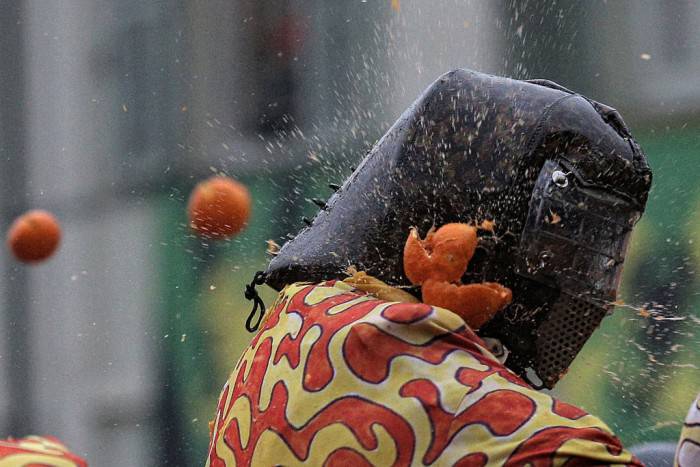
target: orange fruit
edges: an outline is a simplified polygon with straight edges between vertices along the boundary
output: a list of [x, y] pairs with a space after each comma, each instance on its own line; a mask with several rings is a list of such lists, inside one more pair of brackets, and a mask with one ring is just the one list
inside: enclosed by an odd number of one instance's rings
[[405, 245], [403, 254], [404, 272], [413, 285], [419, 285], [430, 279], [448, 282], [455, 282], [461, 279], [474, 253], [477, 243], [477, 231], [475, 227], [461, 223], [451, 223], [444, 225], [437, 230], [431, 229], [424, 240], [421, 239], [416, 229], [412, 227]]
[[496, 313], [512, 302], [512, 294], [511, 290], [497, 283], [488, 282], [475, 284], [457, 285], [435, 280], [427, 280], [422, 287], [422, 297], [424, 303], [447, 309], [461, 316], [470, 328], [476, 330], [491, 319]]
[[188, 204], [188, 214], [191, 228], [199, 235], [207, 238], [220, 239], [230, 238], [245, 228], [249, 219], [251, 210], [251, 197], [249, 191], [243, 184], [224, 176], [214, 176], [198, 184], [191, 194]]
[[24, 262], [38, 262], [46, 259], [54, 253], [60, 241], [61, 235], [61, 229], [59, 223], [51, 213], [41, 210], [31, 210], [15, 219], [7, 233], [7, 245], [17, 259]]

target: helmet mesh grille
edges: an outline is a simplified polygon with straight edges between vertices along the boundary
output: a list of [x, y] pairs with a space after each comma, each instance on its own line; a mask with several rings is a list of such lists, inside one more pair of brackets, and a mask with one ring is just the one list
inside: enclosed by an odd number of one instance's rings
[[574, 297], [562, 294], [552, 307], [551, 311], [538, 330], [536, 342], [537, 353], [533, 368], [546, 387], [551, 389], [566, 371], [587, 340], [598, 326], [606, 314], [607, 309]]

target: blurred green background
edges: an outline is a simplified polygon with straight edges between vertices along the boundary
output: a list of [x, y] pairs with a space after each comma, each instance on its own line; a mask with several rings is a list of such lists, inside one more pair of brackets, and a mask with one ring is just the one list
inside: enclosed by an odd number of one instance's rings
[[[700, 387], [698, 368], [698, 242], [700, 111], [700, 5], [689, 1], [461, 1], [265, 1], [153, 2], [90, 0], [51, 2], [28, 0], [0, 4], [0, 221], [5, 229], [16, 215], [33, 206], [53, 210], [62, 222], [65, 237], [58, 254], [47, 263], [30, 268], [16, 263], [4, 248], [0, 256], [0, 436], [30, 433], [54, 433], [97, 466], [202, 464], [218, 393], [250, 337], [243, 326], [251, 305], [243, 299], [244, 286], [266, 263], [266, 241], [294, 235], [317, 209], [307, 200], [329, 196], [328, 182], [340, 183], [403, 110], [436, 76], [459, 66], [519, 78], [547, 78], [619, 109], [648, 155], [655, 175], [652, 194], [628, 256], [621, 296], [627, 304], [606, 320], [555, 393], [603, 418], [627, 444], [677, 438], [684, 413]], [[194, 238], [186, 225], [185, 204], [193, 184], [214, 173], [225, 173], [247, 184], [255, 198], [250, 228], [232, 241], [213, 243]], [[274, 295], [268, 288], [262, 296], [269, 305]]]

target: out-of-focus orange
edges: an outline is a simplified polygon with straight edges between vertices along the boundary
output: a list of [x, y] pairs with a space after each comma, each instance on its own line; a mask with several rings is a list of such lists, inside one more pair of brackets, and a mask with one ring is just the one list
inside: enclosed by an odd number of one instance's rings
[[413, 285], [419, 285], [429, 279], [453, 282], [460, 280], [467, 268], [476, 248], [477, 242], [477, 232], [475, 227], [461, 223], [452, 223], [441, 226], [436, 232], [432, 228], [426, 236], [425, 240], [421, 240], [416, 229], [411, 229], [403, 252], [404, 272]]
[[250, 216], [251, 208], [251, 197], [249, 191], [243, 184], [224, 176], [214, 176], [198, 184], [191, 193], [188, 205], [188, 214], [191, 228], [199, 235], [207, 238], [220, 239], [229, 238], [239, 233], [246, 226]]
[[38, 262], [46, 259], [54, 253], [60, 241], [61, 235], [61, 228], [55, 217], [49, 212], [42, 210], [31, 210], [15, 219], [7, 233], [7, 245], [18, 260], [25, 262]]

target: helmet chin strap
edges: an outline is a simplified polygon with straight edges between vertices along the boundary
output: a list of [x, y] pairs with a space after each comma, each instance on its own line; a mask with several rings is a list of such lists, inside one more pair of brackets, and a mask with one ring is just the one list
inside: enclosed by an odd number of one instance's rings
[[[257, 331], [264, 315], [265, 310], [265, 306], [256, 289], [256, 286], [265, 284], [266, 278], [266, 274], [262, 271], [257, 271], [254, 276], [250, 284], [246, 285], [245, 292], [245, 299], [253, 301], [253, 307], [249, 314], [245, 325], [247, 330], [252, 333]], [[253, 321], [258, 313], [259, 310], [259, 315], [253, 325]]]

